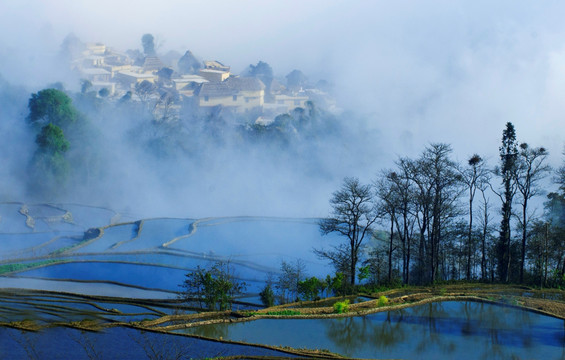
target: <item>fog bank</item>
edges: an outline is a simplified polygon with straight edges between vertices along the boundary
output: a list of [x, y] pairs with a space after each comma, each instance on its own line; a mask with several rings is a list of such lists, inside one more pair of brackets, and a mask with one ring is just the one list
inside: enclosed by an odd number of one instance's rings
[[100, 42], [120, 50], [141, 49], [141, 34], [155, 34], [157, 53], [193, 51], [200, 59], [216, 59], [230, 65], [236, 74], [260, 60], [270, 63], [277, 77], [283, 77], [294, 69], [300, 69], [314, 81], [325, 79], [332, 83], [339, 106], [355, 114], [340, 117], [344, 132], [311, 142], [311, 146], [286, 153], [271, 147], [257, 147], [242, 154], [237, 142], [217, 146], [202, 143], [207, 152], [198, 163], [185, 158], [171, 160], [151, 159], [122, 139], [133, 126], [112, 128], [112, 123], [98, 124], [108, 153], [104, 157], [105, 179], [92, 188], [81, 189], [76, 197], [154, 213], [188, 214], [192, 216], [220, 215], [267, 215], [325, 216], [329, 197], [344, 176], [358, 176], [368, 182], [381, 168], [390, 166], [398, 156], [415, 156], [430, 142], [449, 142], [460, 161], [477, 152], [495, 163], [504, 123], [514, 122], [519, 140], [550, 149], [552, 165], [560, 164], [565, 135], [562, 117], [565, 112], [565, 26], [562, 21], [565, 5], [560, 2], [537, 3], [505, 1], [495, 3], [484, 1], [376, 2], [269, 1], [250, 0], [234, 2], [219, 0], [203, 2], [167, 1], [159, 3], [141, 1], [134, 4], [123, 1], [52, 1], [25, 0], [0, 4], [0, 73], [11, 89], [0, 98], [4, 109], [0, 116], [0, 129], [11, 140], [0, 145], [0, 152], [7, 165], [2, 171], [2, 192], [5, 199], [23, 198], [27, 192], [21, 185], [34, 144], [24, 120], [29, 95], [59, 80], [75, 92], [80, 85], [60, 69], [57, 56], [62, 40], [71, 32], [85, 42]]

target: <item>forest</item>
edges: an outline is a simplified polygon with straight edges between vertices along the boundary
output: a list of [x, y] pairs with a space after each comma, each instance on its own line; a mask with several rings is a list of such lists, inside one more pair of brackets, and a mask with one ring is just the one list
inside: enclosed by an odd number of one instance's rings
[[[565, 285], [565, 244], [564, 240], [565, 166], [553, 170], [547, 163], [548, 151], [542, 147], [532, 147], [524, 142], [518, 143], [514, 126], [508, 121], [502, 135], [498, 165], [491, 168], [479, 154], [472, 155], [465, 164], [458, 163], [452, 159], [452, 149], [449, 144], [435, 143], [428, 145], [418, 158], [399, 158], [392, 169], [383, 169], [371, 184], [362, 184], [357, 178], [347, 178], [331, 199], [332, 213], [328, 219], [322, 220], [320, 227], [323, 233], [337, 232], [346, 238], [344, 243], [327, 251], [318, 251], [319, 255], [330, 260], [337, 271], [345, 274], [350, 284], [355, 284], [355, 273], [359, 279], [367, 276], [370, 283], [403, 284], [431, 284], [454, 281], [473, 281], [522, 284], [543, 287], [561, 287]], [[544, 196], [543, 213], [535, 210]], [[556, 191], [546, 191], [552, 181]]]

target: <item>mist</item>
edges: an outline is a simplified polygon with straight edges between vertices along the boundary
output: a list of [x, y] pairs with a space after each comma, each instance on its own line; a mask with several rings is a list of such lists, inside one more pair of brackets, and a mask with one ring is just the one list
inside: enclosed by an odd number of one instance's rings
[[[31, 0], [0, 4], [0, 83], [0, 129], [4, 139], [1, 145], [0, 196], [1, 201], [80, 201], [131, 211], [144, 216], [196, 217], [234, 215], [254, 215], [318, 217], [327, 215], [329, 198], [345, 176], [357, 176], [367, 183], [383, 168], [390, 167], [398, 156], [417, 156], [429, 142], [452, 143], [455, 157], [462, 161], [475, 152], [496, 162], [502, 130], [508, 120], [516, 126], [518, 140], [549, 149], [552, 166], [560, 164], [565, 135], [562, 117], [565, 112], [565, 28], [561, 18], [565, 5], [559, 2], [536, 4], [510, 1], [492, 2], [436, 1], [424, 3], [401, 2], [352, 2], [224, 1], [188, 2], [180, 1], [126, 3], [122, 1], [44, 1]], [[80, 92], [80, 80], [70, 74], [58, 56], [62, 41], [72, 32], [83, 42], [99, 42], [121, 51], [141, 48], [141, 35], [154, 34], [157, 54], [190, 50], [202, 60], [216, 59], [232, 67], [232, 73], [241, 74], [251, 64], [264, 61], [273, 67], [275, 78], [282, 78], [294, 69], [302, 70], [312, 83], [322, 79], [331, 82], [339, 111], [329, 117], [339, 124], [313, 138], [295, 137], [287, 147], [277, 143], [244, 144], [233, 127], [225, 128], [217, 143], [186, 125], [179, 131], [191, 145], [188, 152], [167, 151], [166, 156], [156, 156], [149, 151], [143, 138], [151, 129], [148, 121], [110, 108], [91, 110], [77, 104], [96, 134], [90, 139], [99, 156], [99, 176], [94, 183], [74, 183], [71, 189], [56, 198], [35, 198], [26, 187], [27, 166], [35, 151], [34, 135], [25, 120], [29, 95], [60, 81], [69, 92]], [[181, 135], [174, 144], [183, 144]]]

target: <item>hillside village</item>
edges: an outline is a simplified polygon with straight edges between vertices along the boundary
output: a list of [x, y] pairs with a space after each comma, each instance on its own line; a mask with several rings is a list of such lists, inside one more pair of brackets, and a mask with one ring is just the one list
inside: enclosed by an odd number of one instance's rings
[[129, 50], [125, 53], [117, 51], [101, 43], [83, 43], [76, 38], [67, 38], [63, 44], [63, 50], [67, 55], [72, 72], [81, 79], [83, 91], [97, 91], [97, 96], [116, 99], [127, 98], [135, 101], [146, 102], [153, 101], [153, 114], [162, 119], [177, 119], [182, 106], [188, 106], [201, 111], [216, 109], [246, 115], [258, 124], [269, 125], [277, 115], [288, 113], [297, 108], [305, 108], [308, 101], [313, 101], [317, 105], [330, 110], [335, 108], [335, 102], [328, 92], [307, 83], [306, 78], [300, 71], [295, 70], [286, 76], [286, 81], [273, 78], [271, 66], [260, 61], [256, 66], [250, 65], [251, 69], [258, 70], [253, 74], [237, 75], [231, 72], [231, 68], [216, 60], [198, 61], [189, 50], [182, 57], [164, 62], [152, 48], [152, 35], [151, 39], [150, 49], [144, 49], [143, 53], [137, 50]]

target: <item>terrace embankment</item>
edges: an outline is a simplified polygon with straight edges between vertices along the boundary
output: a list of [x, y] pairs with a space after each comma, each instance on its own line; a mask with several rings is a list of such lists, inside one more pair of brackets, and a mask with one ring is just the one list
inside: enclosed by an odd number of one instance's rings
[[[563, 296], [563, 291], [545, 291], [513, 286], [453, 286], [404, 289], [397, 289], [366, 295], [370, 300], [350, 304], [347, 312], [341, 313], [334, 313], [333, 303], [354, 297], [338, 297], [323, 299], [318, 301], [302, 302], [281, 305], [254, 311], [208, 312], [197, 314], [191, 314], [188, 319], [185, 315], [171, 315], [148, 322], [141, 322], [135, 325], [143, 328], [158, 329], [165, 331], [169, 331], [198, 326], [208, 325], [213, 323], [250, 321], [267, 318], [304, 319], [348, 317], [361, 316], [370, 314], [422, 305], [434, 302], [449, 301], [469, 301], [482, 302], [514, 307], [565, 320], [565, 302], [560, 300], [542, 298], [550, 293], [557, 296]], [[387, 305], [379, 306], [379, 296], [386, 296], [389, 300]]]

